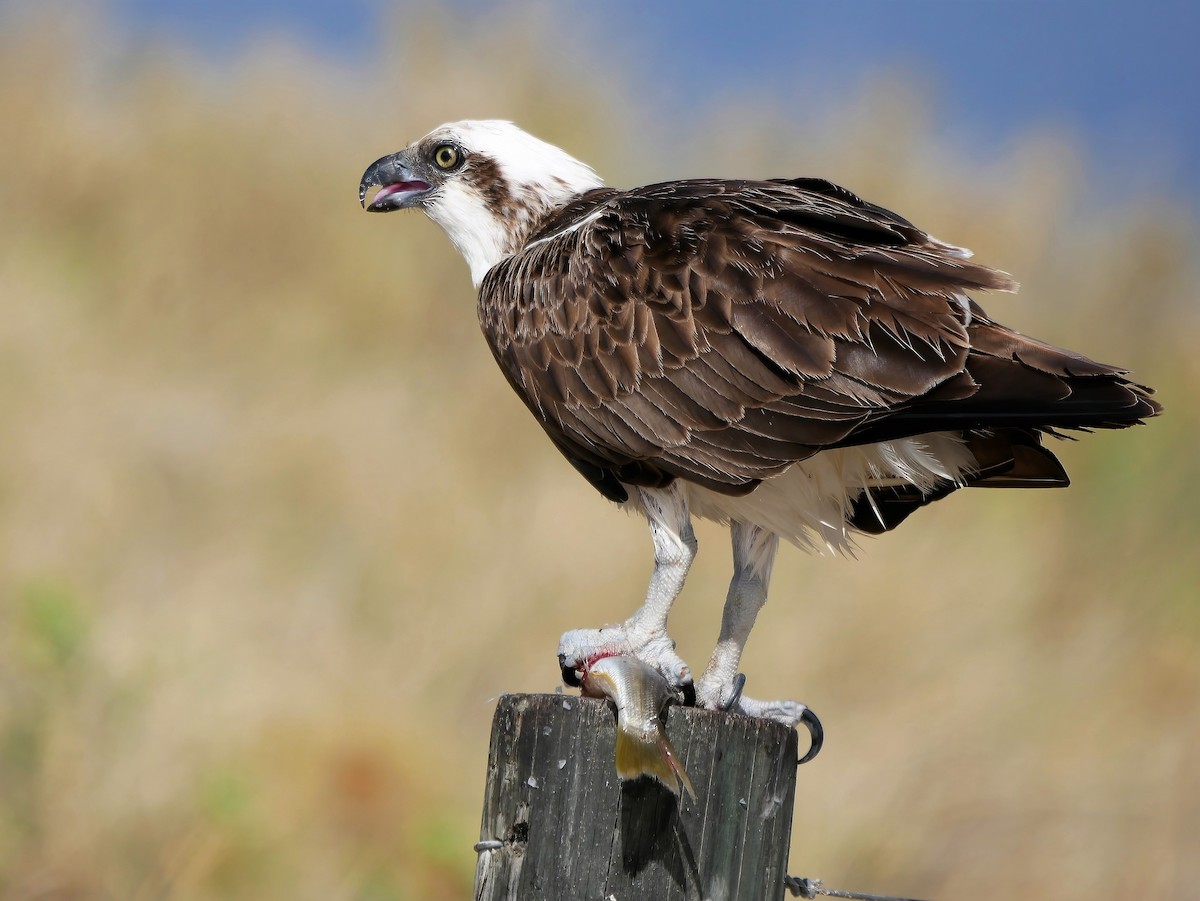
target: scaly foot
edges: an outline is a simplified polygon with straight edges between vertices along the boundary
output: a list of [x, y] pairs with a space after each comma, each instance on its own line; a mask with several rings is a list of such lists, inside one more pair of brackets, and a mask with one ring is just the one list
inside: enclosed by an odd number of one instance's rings
[[792, 728], [803, 724], [810, 734], [811, 746], [799, 763], [804, 763], [812, 759], [820, 750], [823, 743], [823, 728], [819, 719], [806, 705], [790, 700], [760, 701], [747, 697], [742, 693], [746, 677], [739, 672], [730, 682], [721, 682], [706, 673], [696, 688], [696, 704], [707, 709], [737, 712], [749, 716], [770, 719]]
[[619, 655], [631, 655], [659, 671], [672, 687], [682, 693], [685, 704], [694, 703], [695, 696], [690, 668], [675, 652], [675, 644], [663, 630], [643, 631], [628, 623], [600, 628], [571, 630], [563, 634], [558, 649], [559, 662], [564, 683], [578, 688], [586, 667], [602, 658]]

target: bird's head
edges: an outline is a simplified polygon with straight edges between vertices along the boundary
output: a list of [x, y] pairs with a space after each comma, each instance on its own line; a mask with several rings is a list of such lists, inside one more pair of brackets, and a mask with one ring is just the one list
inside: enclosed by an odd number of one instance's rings
[[[399, 152], [380, 158], [365, 171], [360, 184], [360, 201], [369, 212], [384, 212], [418, 206], [441, 227], [468, 262], [476, 286], [490, 268], [521, 247], [535, 223], [582, 192], [603, 185], [593, 170], [558, 148], [534, 137], [507, 121], [485, 120], [445, 124]], [[368, 203], [368, 192], [376, 190]]]

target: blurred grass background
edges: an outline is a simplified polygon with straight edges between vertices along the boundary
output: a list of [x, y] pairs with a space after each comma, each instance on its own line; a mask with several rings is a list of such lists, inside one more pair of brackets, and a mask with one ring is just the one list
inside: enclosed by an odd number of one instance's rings
[[[822, 757], [802, 770], [790, 870], [844, 887], [946, 899], [1190, 897], [1200, 879], [1200, 517], [1197, 513], [1200, 371], [1196, 226], [1184, 209], [1137, 197], [1098, 203], [1068, 136], [1035, 133], [985, 168], [930, 141], [921, 90], [883, 78], [816, 130], [788, 126], [788, 112], [730, 101], [697, 112], [694, 134], [671, 134], [645, 121], [627, 85], [552, 61], [543, 19], [533, 13], [465, 31], [447, 15], [408, 16], [386, 64], [353, 71], [281, 41], [261, 43], [219, 70], [166, 43], [120, 47], [101, 16], [73, 6], [69, 14], [7, 15], [0, 39], [0, 647], [0, 897], [11, 899], [437, 899], [469, 896], [492, 702], [500, 691], [553, 691], [560, 631], [624, 617], [642, 597], [651, 557], [644, 527], [613, 510], [564, 464], [499, 376], [478, 333], [466, 265], [422, 217], [365, 217], [354, 200], [364, 165], [452, 117], [504, 116], [591, 162], [617, 186], [693, 174], [830, 176], [1018, 276], [1022, 293], [983, 299], [990, 312], [1022, 329], [1128, 367], [1157, 387], [1169, 413], [1146, 428], [1057, 447], [1077, 484], [1067, 492], [964, 492], [847, 561], [782, 552], [770, 602], [744, 662], [753, 694], [801, 697], [823, 716], [830, 737]], [[701, 666], [715, 637], [729, 563], [724, 533], [700, 526], [701, 556], [672, 624], [684, 656]]]

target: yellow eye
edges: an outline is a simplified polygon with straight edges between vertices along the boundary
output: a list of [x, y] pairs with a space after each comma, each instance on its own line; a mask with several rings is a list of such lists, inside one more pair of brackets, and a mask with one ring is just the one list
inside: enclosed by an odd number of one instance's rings
[[435, 149], [433, 157], [435, 163], [440, 169], [447, 170], [454, 168], [460, 161], [461, 155], [459, 149], [455, 146], [451, 144], [442, 144]]

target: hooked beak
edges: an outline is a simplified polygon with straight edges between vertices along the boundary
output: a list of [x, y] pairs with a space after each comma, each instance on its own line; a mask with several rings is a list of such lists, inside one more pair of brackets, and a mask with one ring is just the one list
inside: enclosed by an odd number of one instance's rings
[[[386, 212], [415, 206], [433, 188], [430, 184], [418, 178], [405, 163], [402, 152], [380, 158], [367, 169], [360, 182], [360, 203], [368, 212]], [[368, 206], [367, 192], [374, 188], [378, 189]]]

